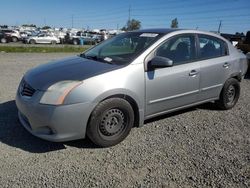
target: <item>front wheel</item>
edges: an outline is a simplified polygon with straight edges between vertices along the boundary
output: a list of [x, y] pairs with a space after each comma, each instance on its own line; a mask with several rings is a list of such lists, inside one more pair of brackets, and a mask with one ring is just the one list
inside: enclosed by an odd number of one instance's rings
[[224, 86], [221, 92], [220, 97], [218, 101], [216, 101], [217, 106], [222, 109], [225, 110], [227, 110], [233, 108], [237, 102], [239, 98], [240, 94], [240, 85], [239, 81], [233, 78], [229, 78], [231, 79], [228, 79], [224, 85]]
[[7, 40], [4, 38], [2, 38], [1, 41], [1, 43], [7, 43]]
[[103, 147], [107, 147], [115, 145], [119, 143], [126, 138], [134, 124], [134, 113], [133, 109], [130, 104], [126, 100], [118, 98], [112, 98], [106, 100], [102, 102], [96, 107], [92, 113], [87, 129], [87, 136], [97, 145]]
[[17, 42], [18, 40], [18, 38], [16, 37], [12, 37], [12, 42]]

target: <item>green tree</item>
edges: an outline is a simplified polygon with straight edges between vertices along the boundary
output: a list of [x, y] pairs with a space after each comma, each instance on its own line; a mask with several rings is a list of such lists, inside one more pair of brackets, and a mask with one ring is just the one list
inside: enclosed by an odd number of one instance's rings
[[24, 24], [21, 26], [26, 27], [36, 27], [36, 25], [34, 24]]
[[45, 26], [41, 28], [45, 30], [47, 29], [50, 29], [52, 27], [48, 26]]
[[128, 20], [127, 25], [122, 28], [121, 30], [128, 31], [137, 30], [141, 28], [141, 22], [139, 20], [131, 19], [133, 20]]
[[178, 28], [178, 19], [176, 18], [172, 20], [171, 23], [171, 28]]

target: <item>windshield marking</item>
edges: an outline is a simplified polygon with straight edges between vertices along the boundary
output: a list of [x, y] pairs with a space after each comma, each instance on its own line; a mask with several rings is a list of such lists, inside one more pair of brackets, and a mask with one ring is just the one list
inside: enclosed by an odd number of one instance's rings
[[111, 58], [107, 57], [105, 57], [104, 60], [108, 62], [111, 62], [113, 60]]
[[151, 37], [153, 38], [159, 35], [156, 33], [143, 33], [139, 36], [142, 37]]

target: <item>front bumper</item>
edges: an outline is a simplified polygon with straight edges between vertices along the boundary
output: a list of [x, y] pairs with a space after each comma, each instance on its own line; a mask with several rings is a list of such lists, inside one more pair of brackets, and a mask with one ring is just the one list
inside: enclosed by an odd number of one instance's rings
[[90, 103], [80, 103], [68, 105], [62, 105], [58, 106], [48, 105], [39, 104], [37, 98], [41, 98], [39, 96], [33, 97], [28, 99], [24, 97], [17, 93], [16, 98], [16, 103], [18, 110], [18, 116], [21, 123], [31, 134], [40, 138], [50, 141], [57, 142], [73, 140], [85, 138], [88, 119], [94, 107], [94, 105]]

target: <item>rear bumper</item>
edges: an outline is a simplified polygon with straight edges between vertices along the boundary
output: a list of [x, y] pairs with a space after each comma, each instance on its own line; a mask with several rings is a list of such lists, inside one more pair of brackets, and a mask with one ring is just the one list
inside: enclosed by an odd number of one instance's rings
[[18, 115], [20, 122], [25, 128], [28, 131], [35, 136], [50, 141], [57, 142], [73, 140], [85, 138], [88, 119], [94, 106], [90, 103], [80, 103], [69, 105], [63, 105], [59, 106], [47, 105], [33, 103], [25, 99], [17, 93], [16, 99], [16, 103], [18, 110]]

